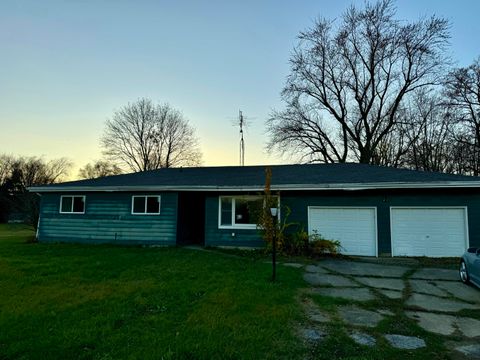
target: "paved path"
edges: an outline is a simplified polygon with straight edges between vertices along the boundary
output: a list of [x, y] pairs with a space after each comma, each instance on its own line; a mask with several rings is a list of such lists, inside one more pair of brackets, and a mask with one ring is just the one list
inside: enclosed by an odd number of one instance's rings
[[[480, 290], [463, 284], [458, 279], [458, 274], [456, 270], [425, 268], [418, 268], [414, 271], [412, 266], [385, 265], [376, 263], [338, 260], [325, 260], [313, 265], [304, 266], [304, 280], [311, 285], [310, 293], [330, 297], [341, 298], [351, 301], [352, 305], [338, 306], [336, 314], [349, 329], [352, 340], [363, 346], [375, 346], [377, 339], [368, 333], [368, 329], [374, 329], [386, 316], [399, 316], [388, 309], [374, 309], [367, 307], [368, 303], [385, 297], [398, 302], [405, 315], [425, 330], [444, 337], [449, 349], [454, 349], [456, 357], [480, 358], [480, 320], [468, 316], [469, 312], [480, 312]], [[311, 325], [301, 330], [308, 341], [321, 341], [327, 335], [319, 324], [331, 321], [331, 314], [324, 312], [311, 300], [304, 300], [303, 306]], [[384, 338], [393, 348], [412, 350], [426, 346], [424, 339], [398, 334], [383, 334]], [[450, 342], [450, 335], [457, 335], [465, 340], [460, 343]], [[294, 267], [303, 267], [302, 264], [284, 264]], [[462, 311], [461, 316], [457, 313]]]

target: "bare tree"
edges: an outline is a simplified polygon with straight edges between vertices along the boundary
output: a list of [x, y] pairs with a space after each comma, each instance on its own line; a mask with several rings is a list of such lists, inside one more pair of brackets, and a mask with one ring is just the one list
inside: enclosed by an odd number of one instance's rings
[[381, 139], [378, 144], [372, 157], [371, 163], [377, 165], [395, 167], [410, 167], [406, 157], [411, 148], [418, 137], [421, 125], [412, 113], [412, 108], [409, 106], [402, 106], [397, 113], [397, 118], [398, 118], [396, 126]]
[[0, 186], [5, 183], [6, 179], [10, 176], [11, 172], [12, 163], [14, 162], [14, 157], [10, 155], [2, 154], [0, 154]]
[[0, 221], [5, 221], [9, 219], [12, 213], [16, 213], [23, 220], [36, 227], [39, 213], [39, 200], [37, 195], [26, 190], [30, 186], [35, 185], [48, 184], [62, 181], [67, 176], [72, 165], [68, 159], [62, 158], [49, 161], [36, 157], [19, 157], [4, 155], [0, 155]]
[[459, 129], [458, 122], [455, 117], [442, 94], [437, 91], [427, 91], [420, 89], [414, 93], [411, 100], [402, 109], [397, 124], [380, 143], [376, 150], [372, 163], [379, 165], [408, 168], [418, 170], [465, 174], [465, 162], [467, 158], [464, 147], [458, 142]]
[[93, 163], [89, 163], [79, 170], [79, 178], [84, 179], [90, 179], [107, 176], [114, 175], [118, 175], [122, 173], [122, 169], [117, 165], [113, 163], [103, 160], [99, 160]]
[[424, 92], [418, 92], [412, 104], [413, 108], [411, 114], [411, 118], [415, 125], [413, 133], [406, 134], [412, 140], [405, 155], [405, 163], [407, 167], [418, 170], [442, 172], [450, 173], [457, 172], [454, 165], [455, 160], [453, 156], [456, 150], [456, 143], [453, 139], [453, 135], [455, 131], [455, 124], [448, 109], [445, 105], [443, 98], [437, 94], [431, 94]]
[[134, 103], [130, 103], [114, 113], [113, 118], [107, 121], [105, 132], [101, 141], [106, 156], [133, 171], [137, 172], [161, 168], [199, 165], [201, 161], [201, 153], [199, 149], [199, 143], [194, 129], [180, 112], [174, 109], [167, 104], [161, 105], [155, 105], [150, 99], [142, 98]]
[[445, 88], [445, 94], [449, 105], [459, 125], [455, 138], [460, 144], [459, 148], [463, 154], [462, 159], [466, 161], [464, 164], [466, 173], [474, 175], [480, 175], [480, 57], [473, 64], [467, 67], [455, 69], [448, 76]]
[[453, 161], [452, 166], [454, 168], [454, 172], [460, 174], [478, 176], [480, 167], [480, 153], [478, 147], [472, 146], [471, 141], [471, 134], [464, 134], [460, 132], [456, 132], [453, 137], [452, 141], [455, 141], [452, 152], [452, 157]]
[[270, 138], [267, 148], [285, 153], [300, 154], [300, 161], [341, 162], [352, 160], [371, 164], [380, 146], [398, 124], [402, 104], [408, 100], [412, 92], [418, 89], [432, 86], [439, 83], [441, 70], [446, 61], [444, 51], [449, 37], [447, 20], [435, 17], [410, 23], [395, 20], [396, 11], [391, 0], [385, 0], [372, 4], [368, 2], [363, 10], [352, 6], [343, 14], [340, 24], [327, 20], [318, 20], [311, 29], [300, 33], [298, 46], [294, 50], [291, 60], [291, 73], [282, 92], [282, 97], [287, 107], [281, 111], [275, 111], [266, 123]]
[[6, 173], [5, 182], [14, 180], [15, 184], [23, 189], [35, 185], [50, 184], [62, 181], [67, 177], [72, 166], [71, 161], [66, 158], [62, 158], [46, 161], [42, 158], [36, 157], [9, 157], [4, 155], [3, 157], [9, 159], [8, 166], [5, 173]]

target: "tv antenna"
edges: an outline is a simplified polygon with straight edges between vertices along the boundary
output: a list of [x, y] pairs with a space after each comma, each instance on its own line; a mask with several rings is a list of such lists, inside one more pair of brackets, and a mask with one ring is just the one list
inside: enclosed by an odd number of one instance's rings
[[239, 110], [239, 123], [240, 143], [240, 166], [244, 166], [245, 155], [245, 151], [244, 134], [243, 129], [246, 124], [245, 123], [243, 115], [241, 110]]

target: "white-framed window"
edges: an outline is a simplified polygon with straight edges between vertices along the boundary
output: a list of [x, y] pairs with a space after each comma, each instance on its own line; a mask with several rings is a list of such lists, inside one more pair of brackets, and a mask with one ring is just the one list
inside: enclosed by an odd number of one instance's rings
[[232, 229], [256, 229], [259, 215], [262, 210], [264, 202], [262, 196], [250, 195], [246, 195], [242, 196], [219, 196], [219, 228]]
[[67, 214], [85, 214], [85, 205], [86, 195], [62, 195], [60, 198], [60, 213]]
[[134, 215], [156, 215], [160, 214], [161, 196], [153, 195], [136, 195], [132, 197], [132, 204], [131, 213]]

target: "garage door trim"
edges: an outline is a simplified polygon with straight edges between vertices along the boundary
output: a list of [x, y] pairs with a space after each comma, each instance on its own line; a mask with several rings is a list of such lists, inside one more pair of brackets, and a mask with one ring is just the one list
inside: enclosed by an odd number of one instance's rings
[[378, 257], [378, 235], [377, 212], [377, 207], [375, 206], [307, 206], [308, 216], [308, 232], [309, 236], [312, 232], [311, 231], [311, 210], [314, 209], [369, 209], [374, 210], [374, 222], [375, 244], [375, 256]]
[[468, 206], [389, 206], [390, 218], [390, 234], [391, 252], [391, 256], [394, 257], [393, 230], [393, 215], [392, 210], [397, 209], [460, 209], [464, 210], [464, 216], [465, 238], [465, 243], [466, 249], [468, 248], [470, 243], [469, 239], [468, 212]]

